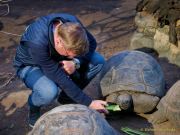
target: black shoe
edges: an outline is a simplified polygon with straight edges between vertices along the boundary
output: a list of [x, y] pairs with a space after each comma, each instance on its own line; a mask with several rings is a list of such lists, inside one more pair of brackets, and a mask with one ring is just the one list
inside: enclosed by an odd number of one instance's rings
[[32, 106], [34, 107], [30, 106], [29, 111], [28, 117], [29, 121], [28, 119], [29, 123], [29, 126], [33, 128], [34, 126], [34, 125], [40, 116], [40, 107], [36, 107]]

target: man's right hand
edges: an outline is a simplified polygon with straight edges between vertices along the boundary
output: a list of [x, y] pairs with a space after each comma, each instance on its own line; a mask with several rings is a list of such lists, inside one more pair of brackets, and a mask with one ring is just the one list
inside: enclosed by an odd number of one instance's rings
[[59, 64], [61, 64], [66, 73], [70, 75], [74, 73], [76, 69], [75, 70], [75, 65], [73, 61], [68, 61], [64, 60]]
[[98, 100], [93, 100], [89, 106], [89, 108], [99, 111], [97, 110], [103, 110], [104, 113], [108, 114], [108, 112], [105, 107], [106, 105], [107, 107], [107, 102], [106, 101]]

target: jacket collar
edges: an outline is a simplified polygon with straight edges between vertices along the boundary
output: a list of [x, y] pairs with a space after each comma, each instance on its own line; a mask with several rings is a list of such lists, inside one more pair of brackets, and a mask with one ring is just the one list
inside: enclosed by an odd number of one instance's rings
[[61, 23], [69, 22], [61, 17], [57, 17], [53, 19], [49, 24], [48, 31], [49, 38], [49, 42], [53, 48], [54, 46], [54, 39], [53, 26], [54, 22], [59, 21], [63, 22]]

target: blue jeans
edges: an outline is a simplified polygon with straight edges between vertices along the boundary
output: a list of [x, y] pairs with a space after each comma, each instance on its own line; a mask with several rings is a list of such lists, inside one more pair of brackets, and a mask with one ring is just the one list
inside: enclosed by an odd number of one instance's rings
[[[47, 105], [56, 99], [62, 90], [57, 86], [57, 84], [45, 76], [41, 69], [39, 67], [31, 66], [27, 66], [20, 69], [19, 69], [17, 74], [20, 79], [22, 79], [26, 86], [32, 90], [32, 92], [30, 96], [29, 97], [28, 102], [30, 106], [36, 106], [38, 107], [42, 106]], [[96, 51], [92, 56], [92, 58], [89, 65], [89, 70], [87, 74], [89, 74], [90, 77], [89, 78], [90, 80], [101, 70], [102, 66], [105, 62], [104, 58], [98, 53]], [[97, 68], [92, 68], [95, 67]], [[96, 71], [97, 69], [97, 73]]]

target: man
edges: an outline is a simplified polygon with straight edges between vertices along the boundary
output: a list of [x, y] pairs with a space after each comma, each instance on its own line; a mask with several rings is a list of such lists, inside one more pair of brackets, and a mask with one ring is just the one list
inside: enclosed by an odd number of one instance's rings
[[62, 91], [69, 97], [76, 102], [90, 107], [91, 108], [97, 110], [103, 110], [107, 111], [104, 106], [107, 105], [105, 101], [98, 100], [94, 100], [83, 92], [80, 88], [82, 88], [101, 70], [102, 66], [105, 62], [103, 57], [99, 53], [95, 52], [96, 46], [96, 42], [92, 35], [86, 30], [78, 19], [74, 16], [67, 14], [52, 14], [40, 18], [30, 25], [26, 30], [21, 39], [20, 44], [17, 49], [16, 55], [14, 61], [14, 66], [17, 70], [17, 74], [24, 82], [26, 86], [32, 90], [32, 92], [28, 99], [28, 103], [30, 108], [29, 113], [29, 125], [33, 126], [38, 118], [40, 117], [40, 107], [47, 105], [56, 99]]

